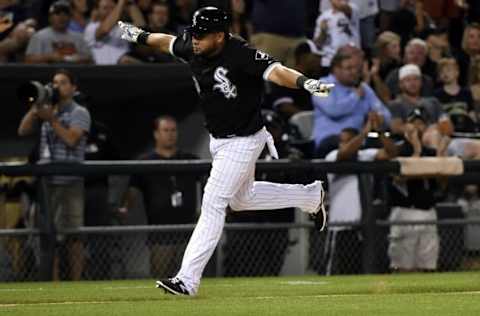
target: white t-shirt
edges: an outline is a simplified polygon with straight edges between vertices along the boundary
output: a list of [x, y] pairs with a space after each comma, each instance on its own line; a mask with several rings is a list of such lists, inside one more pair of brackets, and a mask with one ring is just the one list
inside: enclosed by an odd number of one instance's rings
[[117, 64], [119, 59], [129, 51], [129, 43], [121, 38], [121, 30], [116, 24], [109, 33], [98, 41], [95, 37], [95, 33], [101, 22], [89, 22], [84, 32], [84, 38], [91, 50], [96, 64], [101, 65], [108, 65]]
[[358, 18], [358, 9], [352, 4], [352, 14], [350, 19], [343, 12], [335, 11], [335, 12], [331, 9], [324, 12], [317, 18], [315, 31], [314, 34], [314, 38], [316, 38], [320, 35], [322, 22], [327, 21], [328, 28], [327, 31], [327, 38], [320, 50], [323, 56], [321, 62], [323, 67], [329, 67], [332, 59], [338, 49], [339, 48], [347, 44], [352, 44], [360, 48], [359, 16]]
[[[369, 16], [376, 15], [379, 11], [377, 0], [349, 0], [350, 3], [355, 5], [358, 9], [358, 13], [360, 20]], [[324, 12], [332, 8], [330, 0], [320, 0], [319, 12]]]
[[[351, 222], [358, 222], [361, 220], [362, 210], [358, 185], [359, 185], [357, 175], [328, 174], [329, 188], [328, 194], [330, 203], [328, 223]], [[366, 149], [358, 151], [358, 161], [373, 161], [378, 153], [378, 149]], [[338, 150], [334, 150], [326, 156], [326, 161], [336, 161], [338, 152]], [[340, 230], [348, 228], [346, 227], [337, 227], [332, 227], [333, 230]]]

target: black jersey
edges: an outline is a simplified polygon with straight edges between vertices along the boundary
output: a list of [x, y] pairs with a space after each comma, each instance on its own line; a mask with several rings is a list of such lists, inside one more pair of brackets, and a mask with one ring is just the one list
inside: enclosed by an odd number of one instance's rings
[[263, 127], [260, 106], [264, 79], [277, 62], [267, 54], [249, 47], [246, 42], [238, 38], [231, 36], [227, 38], [223, 50], [217, 55], [211, 58], [194, 55], [192, 47], [191, 34], [185, 33], [182, 37], [177, 37], [172, 46], [172, 54], [184, 60], [190, 64], [194, 77], [195, 85], [200, 97], [200, 104], [205, 113], [207, 129], [215, 137], [247, 136], [253, 134]]

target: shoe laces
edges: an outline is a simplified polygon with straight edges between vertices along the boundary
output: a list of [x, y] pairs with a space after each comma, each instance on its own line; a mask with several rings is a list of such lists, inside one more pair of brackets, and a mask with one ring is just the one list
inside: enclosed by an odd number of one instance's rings
[[170, 279], [171, 283], [176, 284], [184, 283], [177, 277], [172, 278]]

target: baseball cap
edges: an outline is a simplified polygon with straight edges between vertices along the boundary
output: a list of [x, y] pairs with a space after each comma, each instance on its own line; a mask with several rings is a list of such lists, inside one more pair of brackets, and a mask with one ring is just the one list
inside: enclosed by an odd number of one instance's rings
[[194, 14], [192, 20], [192, 25], [186, 29], [193, 35], [198, 35], [216, 32], [227, 32], [228, 30], [229, 19], [227, 14], [222, 10], [212, 6], [199, 8]]
[[53, 14], [64, 13], [68, 15], [71, 15], [71, 8], [70, 3], [64, 0], [60, 0], [55, 2], [49, 7], [49, 14]]
[[412, 122], [416, 119], [420, 119], [421, 120], [425, 123], [427, 123], [427, 114], [424, 107], [419, 107], [414, 109], [408, 114], [407, 118], [407, 122]]
[[422, 75], [420, 68], [417, 65], [413, 64], [409, 64], [402, 66], [399, 70], [399, 80], [401, 80], [406, 77], [408, 76], [415, 75], [421, 77]]

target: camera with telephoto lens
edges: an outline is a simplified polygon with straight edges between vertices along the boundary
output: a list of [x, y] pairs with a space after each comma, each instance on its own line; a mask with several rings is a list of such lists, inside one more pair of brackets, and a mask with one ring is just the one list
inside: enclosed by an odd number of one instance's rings
[[52, 83], [48, 83], [45, 85], [37, 81], [30, 81], [30, 82], [20, 85], [17, 90], [17, 97], [23, 102], [28, 104], [32, 106], [40, 106], [44, 104], [55, 104], [59, 102], [59, 92], [57, 88], [54, 88]]

